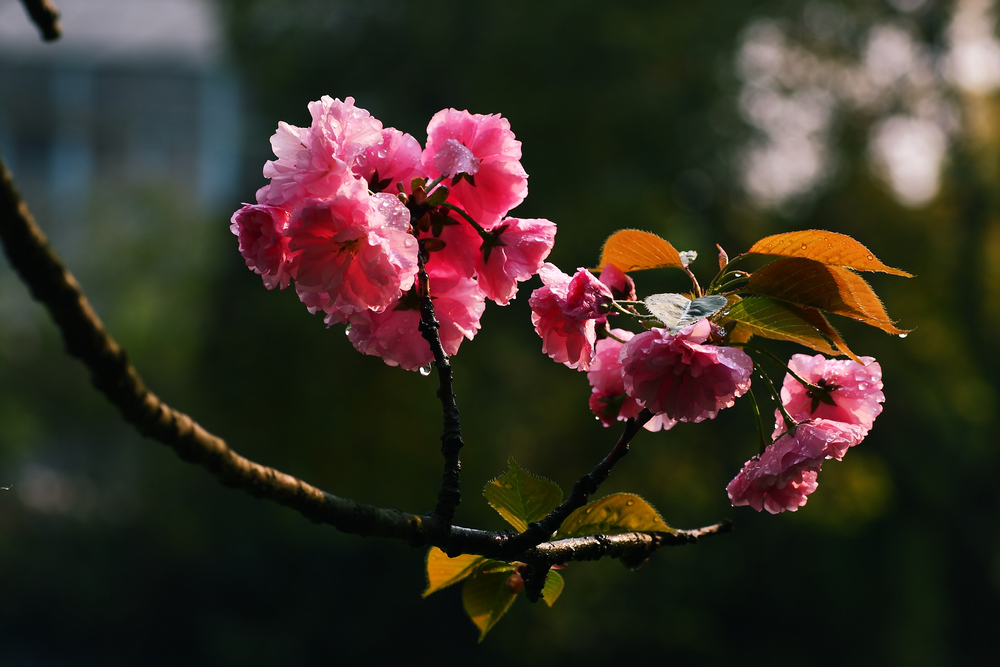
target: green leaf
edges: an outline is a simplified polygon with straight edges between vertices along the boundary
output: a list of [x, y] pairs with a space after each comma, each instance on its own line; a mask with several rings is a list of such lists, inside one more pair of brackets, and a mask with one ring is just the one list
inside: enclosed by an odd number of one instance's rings
[[811, 324], [801, 308], [767, 297], [746, 297], [731, 305], [723, 316], [737, 321], [742, 329], [753, 335], [758, 335], [765, 338], [795, 342], [819, 352], [836, 357], [840, 352], [827, 341], [816, 327]]
[[471, 620], [480, 630], [480, 643], [489, 631], [509, 608], [517, 596], [508, 589], [507, 580], [510, 575], [506, 572], [499, 572], [487, 573], [477, 570], [472, 576], [467, 579], [463, 587], [463, 605]]
[[849, 269], [826, 265], [818, 261], [795, 257], [777, 259], [753, 273], [743, 291], [763, 296], [767, 296], [798, 305], [809, 307], [854, 319], [892, 334], [898, 335], [906, 332], [896, 327], [889, 318], [879, 298], [864, 279]]
[[652, 233], [633, 229], [624, 229], [613, 234], [604, 242], [597, 270], [602, 270], [609, 262], [625, 273], [633, 271], [657, 268], [684, 268], [685, 264], [679, 252], [666, 240]]
[[484, 495], [492, 507], [519, 532], [524, 532], [530, 522], [541, 520], [562, 502], [562, 491], [554, 482], [527, 472], [514, 461], [513, 457], [509, 457], [508, 462], [509, 467], [507, 472], [488, 483], [484, 489]]
[[563, 577], [557, 571], [549, 570], [542, 592], [543, 600], [549, 607], [553, 606], [563, 590], [565, 582]]
[[617, 534], [631, 532], [675, 532], [663, 520], [653, 507], [636, 494], [616, 493], [579, 508], [568, 516], [556, 533], [556, 539], [597, 534]]
[[483, 563], [488, 559], [481, 556], [463, 554], [450, 559], [440, 548], [432, 547], [427, 554], [426, 565], [428, 584], [423, 597], [460, 581], [471, 575]]
[[912, 274], [887, 266], [879, 260], [863, 245], [851, 237], [823, 230], [803, 230], [766, 237], [755, 243], [746, 254], [756, 254], [807, 258], [829, 265], [844, 267], [862, 271], [878, 271], [911, 278]]
[[728, 301], [726, 297], [721, 295], [712, 295], [700, 297], [692, 300], [682, 294], [668, 293], [650, 295], [643, 301], [649, 312], [662, 322], [664, 326], [674, 332], [679, 329], [694, 323], [703, 318], [711, 316], [726, 306]]

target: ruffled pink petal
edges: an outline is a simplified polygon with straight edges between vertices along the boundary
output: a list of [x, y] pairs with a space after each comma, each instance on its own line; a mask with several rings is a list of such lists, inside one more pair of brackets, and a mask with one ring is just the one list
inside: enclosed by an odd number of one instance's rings
[[790, 375], [786, 373], [781, 390], [782, 403], [795, 420], [824, 419], [860, 425], [866, 433], [870, 430], [876, 417], [881, 413], [884, 400], [881, 366], [871, 357], [860, 357], [864, 364], [849, 360], [830, 360], [820, 355], [810, 356], [796, 353], [789, 361], [789, 368], [808, 382], [822, 387], [833, 388], [828, 392], [835, 405], [814, 399], [810, 391]]
[[282, 208], [258, 205], [247, 205], [232, 215], [230, 231], [239, 237], [239, 249], [244, 258], [248, 268], [261, 275], [264, 283], [270, 290], [279, 285], [282, 289], [288, 286], [290, 279], [290, 263], [291, 253], [288, 242], [288, 238], [284, 233], [289, 221], [289, 213]]
[[706, 318], [672, 335], [665, 329], [655, 328], [637, 335], [624, 345], [620, 353], [626, 393], [655, 414], [665, 414], [669, 419], [688, 422], [698, 422], [714, 418], [721, 409], [732, 406], [736, 399], [749, 389], [753, 362], [743, 351], [735, 348], [701, 344], [710, 336], [711, 324]]
[[507, 218], [492, 232], [500, 243], [489, 249], [489, 257], [482, 251], [477, 254], [476, 270], [479, 287], [487, 297], [502, 305], [507, 305], [517, 292], [517, 282], [525, 281], [537, 272], [553, 247], [556, 230], [555, 224], [543, 219], [529, 219]]

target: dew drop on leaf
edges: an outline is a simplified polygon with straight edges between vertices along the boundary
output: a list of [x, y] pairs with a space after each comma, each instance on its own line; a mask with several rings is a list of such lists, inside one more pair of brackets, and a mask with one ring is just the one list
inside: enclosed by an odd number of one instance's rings
[[508, 482], [509, 483], [505, 483], [504, 486], [507, 489], [512, 489], [513, 487], [513, 485], [512, 484]]

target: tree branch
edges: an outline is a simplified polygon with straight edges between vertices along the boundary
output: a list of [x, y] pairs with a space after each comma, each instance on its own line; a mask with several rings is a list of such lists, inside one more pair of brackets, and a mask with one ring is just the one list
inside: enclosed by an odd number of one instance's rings
[[30, 18], [36, 25], [45, 41], [54, 41], [60, 38], [62, 34], [59, 18], [60, 14], [58, 8], [49, 0], [21, 0]]
[[418, 253], [418, 295], [420, 299], [421, 320], [418, 328], [431, 347], [439, 377], [438, 397], [442, 404], [444, 424], [441, 439], [441, 451], [444, 458], [444, 469], [437, 505], [431, 515], [446, 525], [450, 524], [461, 501], [461, 472], [460, 451], [463, 446], [458, 408], [453, 391], [453, 376], [449, 360], [443, 348], [439, 334], [440, 324], [436, 317], [430, 292], [429, 278], [425, 269], [423, 248]]

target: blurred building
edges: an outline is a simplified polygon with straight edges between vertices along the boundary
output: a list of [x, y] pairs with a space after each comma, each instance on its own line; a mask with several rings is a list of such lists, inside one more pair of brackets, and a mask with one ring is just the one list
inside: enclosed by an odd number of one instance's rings
[[37, 216], [58, 218], [59, 225], [76, 219], [96, 189], [111, 185], [115, 189], [169, 182], [191, 197], [190, 202], [203, 206], [220, 203], [232, 197], [236, 174], [241, 108], [236, 77], [225, 67], [222, 28], [213, 4], [205, 0], [63, 0], [58, 3], [64, 36], [54, 43], [44, 43], [18, 0], [0, 0], [0, 151]]

